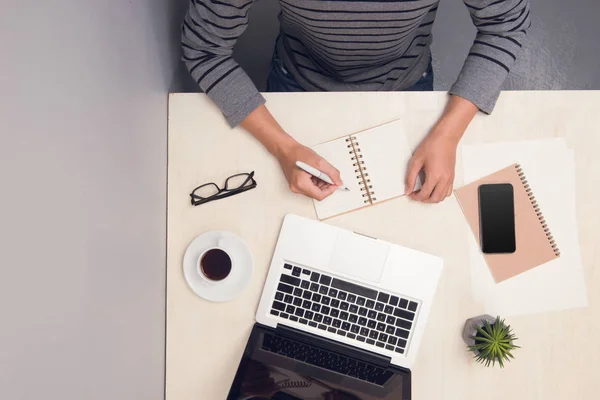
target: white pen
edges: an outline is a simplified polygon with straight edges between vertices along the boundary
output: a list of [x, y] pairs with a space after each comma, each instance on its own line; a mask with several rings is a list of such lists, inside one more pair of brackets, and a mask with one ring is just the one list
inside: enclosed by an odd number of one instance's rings
[[[329, 184], [334, 185], [334, 183], [330, 177], [325, 173], [301, 161], [297, 161], [296, 166], [311, 175]], [[351, 191], [347, 186], [342, 186], [338, 188], [347, 191]]]

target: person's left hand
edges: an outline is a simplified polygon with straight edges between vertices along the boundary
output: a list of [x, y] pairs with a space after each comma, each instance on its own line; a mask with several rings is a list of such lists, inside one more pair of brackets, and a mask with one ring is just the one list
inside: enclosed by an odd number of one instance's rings
[[[442, 131], [436, 131], [435, 127], [419, 146], [411, 158], [406, 179], [406, 192], [413, 200], [422, 201], [428, 203], [436, 203], [440, 202], [452, 194], [456, 156], [458, 141], [454, 135], [447, 135]], [[425, 180], [422, 187], [419, 191], [414, 191], [418, 174], [423, 169], [425, 173]]]
[[[479, 109], [470, 101], [460, 97], [452, 95], [441, 118], [419, 146], [411, 158], [406, 179], [405, 194], [409, 195], [414, 200], [430, 203], [436, 203], [440, 202], [452, 194], [455, 171], [456, 153], [458, 144], [469, 124]], [[417, 176], [422, 169], [425, 173], [425, 181], [420, 191], [415, 191]]]

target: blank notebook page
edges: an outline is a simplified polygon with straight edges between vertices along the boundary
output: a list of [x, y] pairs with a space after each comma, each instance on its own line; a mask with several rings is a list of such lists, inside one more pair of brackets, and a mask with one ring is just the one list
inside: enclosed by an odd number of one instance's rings
[[332, 195], [320, 202], [315, 202], [316, 211], [319, 219], [323, 219], [365, 206], [363, 194], [361, 190], [360, 181], [357, 177], [360, 173], [355, 173], [355, 167], [351, 159], [353, 156], [349, 154], [348, 143], [345, 137], [312, 147], [312, 149], [320, 155], [340, 171], [341, 177], [344, 185], [348, 187], [351, 191], [338, 190]]
[[[404, 195], [405, 189], [405, 180], [409, 163], [412, 153], [401, 121], [396, 121], [359, 133], [355, 135], [357, 146], [361, 151], [363, 157], [365, 172], [370, 180], [373, 204]], [[417, 188], [421, 187], [419, 182]]]

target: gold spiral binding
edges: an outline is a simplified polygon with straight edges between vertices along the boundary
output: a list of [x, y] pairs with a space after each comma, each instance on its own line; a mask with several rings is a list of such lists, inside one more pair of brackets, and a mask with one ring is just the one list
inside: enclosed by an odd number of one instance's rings
[[350, 136], [345, 140], [348, 144], [346, 148], [350, 149], [349, 154], [352, 155], [351, 159], [353, 167], [356, 167], [354, 171], [357, 174], [356, 177], [359, 182], [360, 189], [363, 193], [362, 195], [364, 204], [371, 204], [376, 201], [375, 194], [372, 187], [370, 178], [365, 165], [359, 144], [356, 140], [356, 136]]
[[541, 226], [556, 256], [560, 256], [560, 251], [547, 224], [536, 198], [532, 191], [524, 172], [519, 163], [515, 165], [518, 176], [522, 183], [526, 193], [533, 207], [535, 213], [541, 224]]
[[307, 388], [312, 386], [312, 382], [306, 381], [286, 381], [277, 385], [277, 386], [280, 390], [284, 389], [303, 388]]

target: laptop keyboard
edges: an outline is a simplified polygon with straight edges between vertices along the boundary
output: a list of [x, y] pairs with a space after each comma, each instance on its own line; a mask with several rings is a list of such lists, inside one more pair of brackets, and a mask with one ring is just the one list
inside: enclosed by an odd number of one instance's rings
[[389, 378], [393, 376], [393, 373], [374, 365], [353, 359], [313, 346], [297, 341], [269, 334], [265, 334], [262, 346], [262, 349], [277, 354], [333, 371], [379, 385], [385, 384]]
[[270, 313], [281, 318], [290, 320], [374, 346], [401, 354], [405, 354], [408, 340], [415, 322], [419, 304], [411, 300], [335, 278], [304, 268], [285, 264], [280, 279]]

